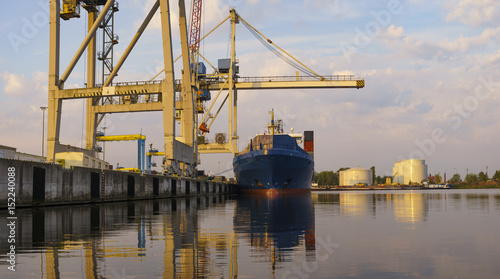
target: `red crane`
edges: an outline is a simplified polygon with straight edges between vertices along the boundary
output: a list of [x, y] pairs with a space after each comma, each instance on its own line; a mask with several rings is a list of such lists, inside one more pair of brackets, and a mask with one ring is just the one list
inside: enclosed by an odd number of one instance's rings
[[199, 50], [200, 41], [201, 25], [202, 0], [193, 0], [192, 9], [192, 17], [190, 29], [190, 35], [189, 46], [193, 53]]

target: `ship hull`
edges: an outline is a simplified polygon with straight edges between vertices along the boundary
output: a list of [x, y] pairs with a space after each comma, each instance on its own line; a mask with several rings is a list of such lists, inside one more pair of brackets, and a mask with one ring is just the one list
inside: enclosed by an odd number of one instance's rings
[[258, 150], [249, 152], [234, 158], [233, 163], [235, 177], [238, 182], [240, 192], [245, 193], [269, 193], [269, 191], [294, 193], [299, 192], [310, 192], [313, 174], [314, 162], [311, 156], [304, 152], [292, 150], [280, 149], [272, 149], [268, 150]]

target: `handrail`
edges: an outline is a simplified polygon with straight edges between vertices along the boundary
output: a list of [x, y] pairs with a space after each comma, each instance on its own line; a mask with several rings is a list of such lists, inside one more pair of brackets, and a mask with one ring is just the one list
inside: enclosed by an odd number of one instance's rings
[[[301, 81], [321, 81], [318, 77], [312, 76], [264, 76], [260, 77], [238, 77], [236, 82], [280, 82]], [[351, 81], [364, 80], [353, 75], [333, 75], [331, 76], [321, 76], [325, 79], [323, 81]]]
[[[319, 80], [318, 77], [312, 76], [271, 76], [249, 77], [236, 77], [236, 83], [247, 82], [278, 82], [309, 81], [352, 81], [365, 80], [362, 78], [360, 78], [353, 75], [332, 75], [330, 76], [322, 76], [325, 80]], [[122, 86], [137, 85], [160, 84], [163, 80], [153, 80], [151, 81], [141, 81], [119, 82], [112, 83], [110, 86]], [[220, 83], [224, 82], [224, 80], [211, 79], [208, 83]], [[181, 79], [177, 79], [175, 82], [176, 85], [181, 85]], [[96, 87], [101, 87], [103, 84], [96, 84]]]

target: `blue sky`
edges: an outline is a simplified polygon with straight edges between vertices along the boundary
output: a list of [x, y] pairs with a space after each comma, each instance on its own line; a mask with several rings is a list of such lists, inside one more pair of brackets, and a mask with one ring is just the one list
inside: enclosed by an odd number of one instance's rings
[[[300, 1], [215, 0], [205, 1], [203, 30], [208, 31], [228, 15], [229, 6], [235, 7], [240, 16], [282, 47], [320, 74], [353, 74], [366, 79], [365, 89], [246, 91], [239, 92], [239, 145], [242, 149], [253, 136], [266, 126], [269, 116], [267, 112], [273, 108], [284, 121], [287, 129], [293, 127], [296, 131], [315, 130], [316, 170], [336, 170], [342, 167], [375, 167], [379, 175], [389, 174], [395, 161], [414, 156], [426, 159], [430, 173], [447, 172], [449, 176], [456, 171], [464, 176], [466, 171], [477, 173], [489, 166], [489, 171], [500, 169], [499, 143], [500, 131], [499, 91], [500, 41], [500, 2], [491, 0], [413, 1], [383, 0], [379, 1], [306, 0]], [[39, 107], [47, 104], [47, 80], [49, 43], [48, 0], [5, 2], [0, 26], [0, 34], [3, 38], [0, 45], [0, 144], [16, 147], [21, 152], [41, 154], [42, 114]], [[158, 16], [152, 22], [114, 81], [148, 80], [162, 69], [161, 35]], [[240, 60], [240, 76], [295, 75], [295, 70], [269, 52], [240, 23], [237, 27], [237, 55]], [[161, 113], [111, 115], [106, 117], [107, 134], [129, 134], [142, 132], [158, 149], [162, 144]], [[120, 10], [116, 15], [115, 31], [121, 39], [115, 50], [115, 57], [120, 57], [154, 1], [119, 0]], [[82, 147], [83, 101], [64, 101], [61, 142]], [[84, 36], [86, 12], [82, 8], [82, 18], [61, 22], [61, 72], [65, 69]], [[228, 55], [229, 24], [225, 24], [202, 44], [203, 53], [212, 63]], [[106, 159], [114, 165], [135, 166], [136, 144], [132, 142], [106, 143]], [[202, 168], [215, 172], [231, 168], [231, 155], [207, 155], [202, 157]], [[83, 62], [78, 64], [67, 83], [71, 87], [82, 87], [85, 79], [85, 66]], [[214, 125], [214, 131], [227, 132], [226, 112], [226, 108]], [[175, 56], [180, 55], [178, 27], [174, 22]], [[172, 20], [177, 20], [177, 1], [171, 1], [173, 11]], [[177, 78], [182, 64], [176, 63]]]

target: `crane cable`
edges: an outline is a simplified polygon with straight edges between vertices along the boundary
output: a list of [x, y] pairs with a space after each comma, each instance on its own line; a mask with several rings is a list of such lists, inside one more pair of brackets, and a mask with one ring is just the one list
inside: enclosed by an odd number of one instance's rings
[[283, 60], [290, 65], [300, 71], [301, 71], [310, 76], [316, 76], [313, 72], [301, 66], [290, 59], [284, 55], [275, 48], [266, 40], [261, 36], [252, 28], [243, 22], [243, 25], [267, 48], [272, 52], [279, 58]]
[[[316, 73], [292, 56], [276, 45], [271, 40], [267, 38], [248, 23], [243, 19], [239, 17], [243, 23], [244, 26], [264, 45], [272, 52], [277, 56], [293, 67], [302, 72], [310, 76], [314, 76], [320, 78], [321, 80], [325, 79], [325, 78]], [[282, 54], [285, 53], [286, 55]]]

